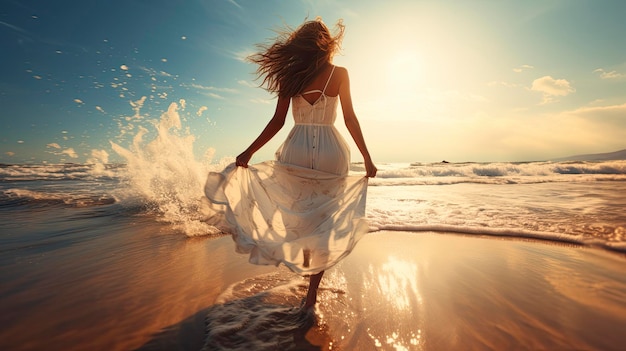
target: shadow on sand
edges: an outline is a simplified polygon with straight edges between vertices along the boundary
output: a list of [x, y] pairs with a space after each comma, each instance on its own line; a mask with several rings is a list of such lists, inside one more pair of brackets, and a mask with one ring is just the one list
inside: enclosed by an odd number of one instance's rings
[[205, 341], [205, 326], [204, 321], [210, 307], [201, 310], [191, 316], [176, 324], [171, 325], [152, 335], [152, 339], [135, 351], [197, 351], [201, 349]]

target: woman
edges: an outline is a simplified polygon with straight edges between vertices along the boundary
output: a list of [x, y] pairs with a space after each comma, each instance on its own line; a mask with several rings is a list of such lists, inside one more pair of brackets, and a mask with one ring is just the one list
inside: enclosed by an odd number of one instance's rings
[[[321, 19], [306, 22], [294, 31], [281, 33], [273, 44], [260, 47], [261, 51], [248, 59], [259, 65], [257, 72], [267, 90], [278, 95], [275, 113], [265, 128], [249, 147], [236, 158], [236, 168], [231, 166], [220, 174], [211, 173], [204, 191], [213, 206], [224, 205], [223, 213], [237, 246], [237, 252], [250, 253], [250, 262], [257, 264], [284, 264], [297, 274], [310, 274], [310, 282], [303, 308], [308, 309], [316, 305], [317, 291], [324, 271], [350, 253], [356, 243], [368, 230], [365, 218], [365, 198], [367, 187], [367, 177], [374, 177], [377, 171], [368, 151], [352, 104], [348, 73], [345, 68], [334, 66], [331, 62], [340, 45], [344, 30], [341, 20], [337, 25], [339, 31], [334, 37]], [[349, 148], [333, 125], [339, 98], [341, 103], [346, 126], [363, 157], [366, 172], [365, 177], [348, 176], [350, 161]], [[276, 160], [248, 166], [250, 158], [283, 127], [290, 104], [293, 103], [294, 126], [286, 140], [276, 153]]]

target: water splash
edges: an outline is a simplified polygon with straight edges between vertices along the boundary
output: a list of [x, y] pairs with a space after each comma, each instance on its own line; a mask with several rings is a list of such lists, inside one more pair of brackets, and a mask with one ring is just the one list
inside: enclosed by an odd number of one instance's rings
[[306, 292], [304, 280], [293, 280], [292, 273], [279, 272], [258, 276], [235, 283], [219, 296], [215, 305], [211, 306], [205, 319], [206, 325], [206, 335], [205, 344], [202, 350], [321, 350], [320, 345], [314, 345], [305, 335], [313, 333], [316, 344], [330, 342], [330, 337], [321, 326], [313, 310], [304, 310], [300, 308]]
[[127, 199], [140, 199], [150, 210], [159, 214], [159, 219], [172, 224], [177, 229], [189, 236], [209, 235], [219, 233], [218, 229], [205, 223], [201, 214], [203, 187], [208, 170], [220, 169], [228, 160], [211, 164], [214, 153], [213, 149], [208, 149], [201, 161], [196, 160], [193, 151], [194, 136], [187, 130], [183, 130], [179, 113], [179, 104], [173, 101], [157, 121], [151, 122], [157, 134], [152, 141], [145, 142], [143, 137], [151, 131], [140, 125], [131, 145], [127, 149], [112, 141], [111, 142], [112, 149], [126, 160], [126, 172], [122, 177], [127, 186], [121, 196]]

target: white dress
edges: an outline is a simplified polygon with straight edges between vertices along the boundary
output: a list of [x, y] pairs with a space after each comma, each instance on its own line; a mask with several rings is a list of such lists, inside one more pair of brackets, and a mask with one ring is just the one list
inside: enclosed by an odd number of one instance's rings
[[[220, 173], [209, 173], [205, 188], [209, 206], [207, 222], [231, 233], [236, 244], [236, 251], [250, 255], [249, 262], [256, 264], [284, 264], [293, 271], [300, 274], [313, 274], [329, 268], [349, 254], [359, 240], [369, 229], [365, 217], [367, 178], [363, 176], [348, 176], [350, 157], [348, 146], [334, 126], [338, 101], [338, 96], [326, 96], [325, 91], [334, 71], [334, 66], [323, 91], [314, 90], [292, 98], [292, 108], [295, 124], [285, 141], [276, 153], [276, 160], [257, 164], [244, 168], [231, 164]], [[316, 92], [321, 94], [320, 98], [311, 105], [302, 95]]]

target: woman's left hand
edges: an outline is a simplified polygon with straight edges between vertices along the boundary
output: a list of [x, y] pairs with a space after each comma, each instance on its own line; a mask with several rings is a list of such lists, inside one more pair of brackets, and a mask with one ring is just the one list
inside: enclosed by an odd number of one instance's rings
[[366, 171], [366, 177], [372, 178], [370, 177], [375, 177], [377, 173], [377, 167], [370, 161], [369, 161], [365, 163]]

